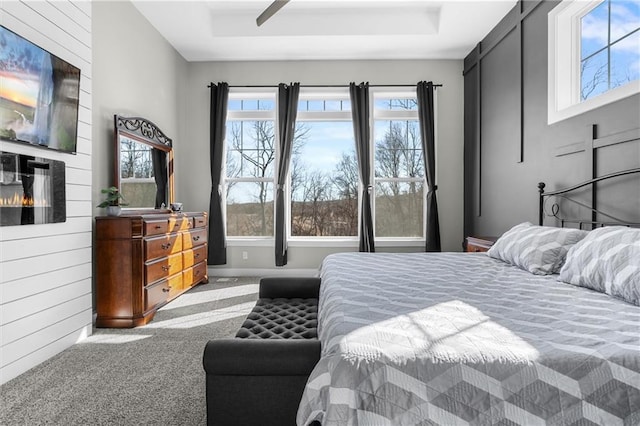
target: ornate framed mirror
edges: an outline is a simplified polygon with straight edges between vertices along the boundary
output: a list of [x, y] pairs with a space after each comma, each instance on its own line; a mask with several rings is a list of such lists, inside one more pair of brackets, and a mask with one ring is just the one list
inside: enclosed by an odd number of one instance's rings
[[172, 141], [155, 124], [141, 117], [126, 117], [115, 114], [114, 119], [115, 151], [115, 162], [114, 184], [119, 189], [127, 204], [127, 209], [136, 210], [161, 209], [166, 211], [174, 200], [173, 154]]

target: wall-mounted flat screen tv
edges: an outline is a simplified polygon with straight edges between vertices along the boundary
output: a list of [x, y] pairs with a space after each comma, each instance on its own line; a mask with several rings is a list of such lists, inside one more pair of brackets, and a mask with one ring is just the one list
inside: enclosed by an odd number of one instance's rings
[[72, 153], [76, 153], [80, 81], [80, 69], [59, 58], [4, 27], [0, 25], [0, 138], [11, 141], [27, 143], [46, 148]]

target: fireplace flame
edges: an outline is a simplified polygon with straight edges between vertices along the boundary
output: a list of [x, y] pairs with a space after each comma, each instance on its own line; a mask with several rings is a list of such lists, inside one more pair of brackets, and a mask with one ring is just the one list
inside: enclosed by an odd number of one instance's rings
[[14, 196], [4, 197], [5, 198], [0, 197], [0, 207], [49, 207], [49, 202], [45, 199], [39, 199], [22, 195], [16, 193], [12, 195]]

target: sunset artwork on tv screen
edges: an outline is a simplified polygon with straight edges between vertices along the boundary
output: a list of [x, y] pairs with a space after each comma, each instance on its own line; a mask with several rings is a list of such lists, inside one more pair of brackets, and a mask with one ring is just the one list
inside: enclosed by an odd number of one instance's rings
[[28, 143], [43, 147], [72, 153], [76, 152], [80, 79], [80, 69], [53, 55], [0, 25], [0, 139]]

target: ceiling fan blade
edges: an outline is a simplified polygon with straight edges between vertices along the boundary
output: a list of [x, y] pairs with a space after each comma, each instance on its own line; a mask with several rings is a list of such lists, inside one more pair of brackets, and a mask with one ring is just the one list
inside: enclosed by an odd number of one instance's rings
[[256, 20], [257, 26], [261, 26], [265, 22], [278, 11], [287, 3], [291, 0], [275, 0], [260, 14]]

